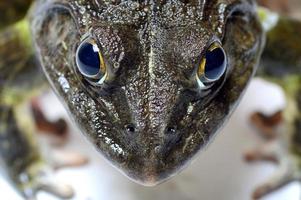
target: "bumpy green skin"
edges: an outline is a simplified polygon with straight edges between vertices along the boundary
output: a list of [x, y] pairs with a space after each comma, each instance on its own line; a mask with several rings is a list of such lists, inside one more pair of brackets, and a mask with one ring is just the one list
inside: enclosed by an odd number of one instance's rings
[[[263, 45], [263, 33], [257, 17], [255, 3], [251, 0], [231, 0], [227, 1], [217, 0], [207, 1], [203, 0], [179, 1], [142, 1], [54, 0], [43, 1], [39, 0], [31, 15], [31, 27], [36, 49], [48, 79], [65, 104], [72, 117], [83, 132], [100, 152], [114, 165], [133, 180], [146, 185], [155, 185], [174, 175], [184, 168], [199, 151], [204, 148], [229, 117], [243, 93], [256, 68]], [[76, 48], [86, 36], [94, 37], [101, 47], [109, 75], [102, 86], [95, 86], [87, 82], [76, 69], [75, 61]], [[228, 68], [226, 76], [207, 91], [201, 91], [197, 83], [196, 74], [200, 60], [207, 48], [214, 40], [222, 42], [228, 57]], [[129, 124], [135, 127], [135, 132], [128, 131], [126, 128]]]

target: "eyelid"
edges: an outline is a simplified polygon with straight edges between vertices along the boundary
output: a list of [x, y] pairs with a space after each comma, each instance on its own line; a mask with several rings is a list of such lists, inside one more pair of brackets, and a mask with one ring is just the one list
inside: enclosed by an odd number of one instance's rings
[[86, 33], [83, 35], [82, 35], [80, 39], [81, 43], [87, 39], [89, 38], [93, 38], [92, 34], [93, 36], [93, 34], [90, 33], [92, 32], [88, 32]]
[[218, 48], [221, 48], [223, 46], [218, 42], [213, 42], [208, 49], [208, 50], [212, 52], [214, 50]]

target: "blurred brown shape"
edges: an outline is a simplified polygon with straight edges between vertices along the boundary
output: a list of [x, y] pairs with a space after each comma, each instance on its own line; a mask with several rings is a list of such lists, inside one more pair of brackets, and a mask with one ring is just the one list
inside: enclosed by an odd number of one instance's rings
[[260, 5], [268, 8], [275, 11], [282, 13], [288, 13], [289, 9], [289, 0], [257, 0], [259, 4]]
[[60, 140], [65, 140], [68, 134], [68, 126], [65, 120], [63, 119], [59, 119], [53, 122], [48, 120], [44, 114], [41, 108], [37, 99], [35, 99], [31, 101], [31, 107], [34, 119], [36, 123], [36, 128], [37, 126], [38, 130], [51, 135], [52, 135], [62, 139]]
[[276, 126], [283, 122], [283, 115], [282, 111], [279, 111], [274, 114], [270, 116], [268, 116], [260, 112], [256, 112], [252, 114], [250, 118], [251, 122], [260, 132], [263, 137], [267, 139], [274, 139], [277, 135], [274, 130]]

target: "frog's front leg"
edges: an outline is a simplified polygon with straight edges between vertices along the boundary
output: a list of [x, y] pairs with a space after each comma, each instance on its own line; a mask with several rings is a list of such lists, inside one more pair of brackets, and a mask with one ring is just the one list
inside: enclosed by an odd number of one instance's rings
[[45, 115], [40, 105], [39, 100], [40, 99], [34, 98], [31, 102], [31, 108], [33, 116], [37, 129], [42, 132], [55, 137], [58, 141], [57, 143], [61, 144], [63, 142], [67, 139], [68, 128], [67, 124], [65, 120], [61, 118], [55, 121], [50, 121]]
[[6, 170], [10, 178], [21, 193], [26, 199], [31, 199], [35, 197], [36, 193], [40, 190], [50, 192], [61, 198], [70, 198], [73, 196], [73, 192], [71, 188], [63, 184], [60, 184], [51, 180], [51, 169], [42, 158], [38, 150], [36, 141], [33, 134], [34, 130], [33, 125], [30, 121], [27, 115], [20, 115], [20, 113], [26, 111], [24, 106], [20, 105], [16, 107], [4, 106], [0, 106], [1, 113], [0, 118], [0, 153], [5, 165]]
[[271, 139], [275, 138], [277, 135], [275, 129], [276, 126], [283, 121], [283, 111], [279, 111], [274, 114], [270, 116], [265, 115], [264, 113], [258, 112], [253, 113], [250, 118], [251, 121], [260, 131], [261, 129], [260, 133], [264, 138]]
[[266, 142], [262, 145], [259, 145], [258, 147], [248, 151], [245, 155], [246, 160], [249, 162], [262, 161], [266, 161], [271, 162], [278, 165], [279, 167], [276, 173], [272, 176], [266, 182], [262, 184], [254, 191], [253, 196], [256, 200], [294, 181], [299, 180], [300, 176], [298, 167], [298, 163], [294, 156], [290, 155], [289, 149], [289, 145], [286, 140], [285, 141], [282, 134], [286, 133], [285, 132], [285, 126], [282, 115], [283, 113], [280, 111], [270, 116], [263, 115], [263, 114], [258, 112], [254, 113], [251, 117], [251, 122], [257, 129], [261, 136], [262, 135]]
[[[46, 163], [41, 154], [38, 147], [36, 138], [34, 134], [36, 132], [34, 122], [31, 118], [31, 111], [26, 108], [25, 103], [33, 97], [40, 94], [43, 89], [48, 88], [47, 82], [43, 75], [39, 66], [39, 62], [36, 60], [31, 46], [28, 26], [26, 21], [22, 21], [0, 33], [0, 156], [3, 160], [9, 176], [8, 177], [22, 194], [27, 198], [34, 198], [36, 191], [43, 190], [52, 193], [62, 198], [68, 198], [72, 196], [72, 190], [66, 186], [53, 181], [51, 177], [51, 169], [63, 166], [69, 166], [75, 160], [69, 159], [63, 162], [51, 158], [51, 163]], [[80, 164], [86, 163], [86, 159], [80, 159]], [[78, 158], [75, 165], [79, 165]]]
[[[279, 167], [274, 176], [256, 189], [253, 195], [256, 199], [268, 194], [293, 181], [300, 181], [301, 170], [300, 163], [301, 154], [295, 150], [301, 148], [301, 142], [297, 142], [296, 138], [301, 134], [296, 122], [300, 121], [301, 105], [301, 101], [297, 99], [301, 93], [301, 31], [301, 22], [285, 17], [279, 17], [276, 24], [272, 29], [267, 31], [267, 43], [259, 70], [259, 75], [279, 85], [283, 88], [287, 101], [287, 107], [282, 111], [271, 116], [267, 116], [262, 113], [256, 113], [251, 116], [251, 121], [264, 137], [266, 141], [264, 145], [248, 152], [246, 155], [248, 161], [268, 160], [276, 163]], [[267, 17], [271, 15], [266, 13], [261, 16]]]
[[279, 189], [288, 184], [297, 180], [300, 181], [299, 174], [295, 174], [295, 169], [296, 171], [295, 165], [292, 163], [287, 159], [280, 161], [278, 172], [276, 173], [272, 176], [266, 182], [261, 185], [254, 191], [253, 196], [254, 199], [259, 199], [264, 196], [269, 194]]

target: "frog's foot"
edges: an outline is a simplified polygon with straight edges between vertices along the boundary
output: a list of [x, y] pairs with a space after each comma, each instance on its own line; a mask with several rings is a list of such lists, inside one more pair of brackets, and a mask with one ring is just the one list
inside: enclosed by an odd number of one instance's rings
[[68, 185], [57, 181], [54, 177], [56, 170], [63, 168], [81, 166], [87, 163], [89, 161], [86, 157], [79, 154], [60, 150], [53, 150], [46, 163], [40, 161], [36, 161], [25, 169], [23, 172], [17, 175], [16, 182], [19, 189], [23, 195], [27, 200], [35, 200], [37, 193], [41, 191], [51, 194], [61, 199], [71, 199], [74, 195], [73, 189]]
[[279, 166], [279, 168], [275, 174], [268, 180], [254, 191], [253, 196], [254, 199], [258, 199], [275, 191], [291, 182], [295, 181], [300, 179], [300, 174], [298, 168], [297, 160], [288, 153], [288, 149], [287, 145], [281, 136], [282, 112], [278, 112], [270, 117], [260, 113], [256, 113], [251, 116], [251, 120], [255, 126], [259, 131], [260, 135], [262, 135], [266, 142], [258, 147], [253, 149], [249, 151], [245, 154], [245, 159], [250, 162], [261, 161], [269, 161]]
[[286, 158], [281, 158], [281, 161], [279, 161], [279, 168], [277, 172], [269, 178], [266, 182], [261, 185], [257, 187], [253, 193], [253, 198], [255, 199], [259, 199], [273, 192], [290, 183], [295, 181], [300, 180], [300, 175], [297, 169], [295, 164], [289, 160], [285, 159]]
[[274, 114], [270, 116], [268, 116], [262, 113], [258, 112], [253, 113], [250, 118], [252, 124], [258, 129], [260, 134], [266, 139], [272, 139], [277, 137], [277, 133], [276, 129], [277, 129], [279, 124], [284, 121], [283, 120], [282, 111], [279, 111]]
[[71, 186], [61, 183], [56, 182], [58, 181], [42, 181], [42, 179], [39, 183], [38, 181], [34, 187], [25, 189], [23, 194], [26, 200], [36, 200], [36, 196], [38, 192], [43, 191], [50, 194], [55, 196], [59, 198], [60, 199], [69, 199], [73, 198], [74, 194], [74, 192]]
[[261, 161], [270, 161], [278, 165], [280, 167], [275, 174], [271, 177], [264, 183], [255, 189], [253, 196], [254, 199], [259, 199], [264, 196], [267, 195], [292, 182], [300, 179], [300, 174], [298, 170], [298, 167], [294, 158], [288, 156], [283, 147], [279, 142], [280, 141], [276, 139], [270, 141], [266, 144], [257, 148], [246, 153], [246, 160], [250, 162]]
[[58, 119], [58, 120], [53, 122], [53, 121], [48, 120], [44, 114], [39, 104], [38, 100], [34, 99], [31, 103], [31, 107], [33, 115], [36, 125], [37, 129], [42, 132], [46, 133], [49, 135], [54, 137], [57, 141], [63, 142], [66, 140], [68, 131], [68, 127], [66, 121], [63, 119]]
[[278, 147], [278, 143], [277, 145], [273, 139], [272, 141], [270, 141], [266, 144], [253, 149], [246, 152], [245, 155], [245, 160], [249, 162], [262, 161], [267, 161], [272, 162], [277, 164], [278, 163], [280, 158], [279, 157], [277, 147]]
[[85, 156], [75, 152], [72, 152], [60, 150], [53, 150], [52, 153], [50, 162], [52, 167], [56, 170], [63, 168], [72, 167], [77, 167], [85, 165], [89, 162], [89, 159]]
[[35, 200], [38, 192], [43, 191], [50, 194], [55, 196], [61, 199], [70, 199], [74, 196], [74, 192], [71, 186], [67, 185], [56, 180], [54, 180], [52, 171], [48, 168], [39, 164], [36, 164], [29, 168], [24, 172], [23, 172], [17, 177], [18, 186], [23, 195], [26, 200]]

